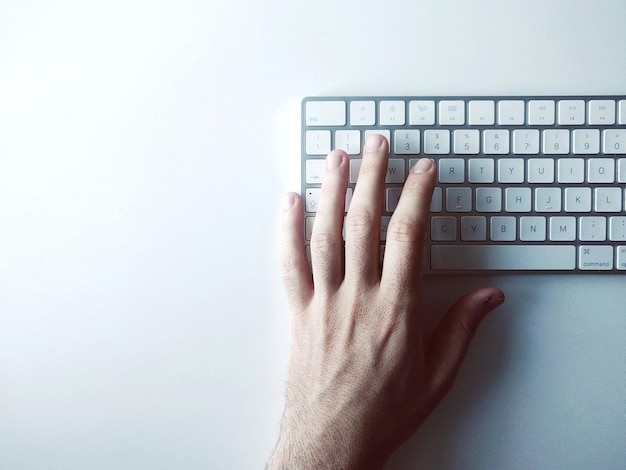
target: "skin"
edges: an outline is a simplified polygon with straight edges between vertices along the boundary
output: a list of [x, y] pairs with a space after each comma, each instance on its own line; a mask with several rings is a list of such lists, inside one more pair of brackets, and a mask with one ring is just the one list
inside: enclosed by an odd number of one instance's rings
[[345, 255], [343, 236], [345, 194], [348, 182], [349, 158], [343, 151], [335, 150], [328, 154], [319, 204], [311, 239], [311, 269], [307, 261], [304, 243], [302, 199], [294, 193], [285, 195], [282, 222], [282, 266], [284, 283], [292, 314], [292, 338], [286, 388], [286, 401], [278, 443], [268, 464], [269, 469], [324, 469], [381, 468], [395, 449], [413, 434], [451, 388], [477, 328], [485, 316], [504, 301], [504, 294], [493, 286], [470, 292], [457, 301], [443, 317], [429, 339], [424, 337], [422, 297], [422, 254], [431, 198], [436, 178], [436, 165], [428, 159], [419, 160], [408, 176], [400, 200], [388, 226], [384, 263], [381, 270], [379, 258], [379, 232], [389, 145], [384, 137], [374, 135], [367, 140], [357, 183], [345, 222]]

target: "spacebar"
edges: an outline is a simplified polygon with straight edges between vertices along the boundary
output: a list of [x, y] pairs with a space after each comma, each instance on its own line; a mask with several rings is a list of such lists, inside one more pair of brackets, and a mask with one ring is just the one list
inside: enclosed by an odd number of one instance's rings
[[439, 245], [431, 247], [431, 269], [436, 270], [574, 270], [576, 266], [576, 250], [574, 245], [557, 245], [553, 246], [539, 245]]

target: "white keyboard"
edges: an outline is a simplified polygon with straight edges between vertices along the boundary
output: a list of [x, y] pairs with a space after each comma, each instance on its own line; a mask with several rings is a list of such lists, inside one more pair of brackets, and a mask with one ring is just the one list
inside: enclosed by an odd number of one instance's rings
[[438, 179], [431, 206], [431, 218], [425, 246], [425, 273], [436, 274], [482, 273], [489, 271], [589, 273], [626, 273], [626, 96], [547, 97], [309, 97], [302, 101], [302, 194], [305, 205], [305, 241], [309, 242], [320, 192], [325, 156], [332, 149], [341, 148], [350, 155], [350, 186], [346, 195], [347, 208], [357, 179], [364, 140], [370, 133], [383, 134], [389, 142], [390, 148], [380, 239], [383, 252], [387, 225], [396, 206], [407, 173], [416, 160], [427, 155], [438, 163]]

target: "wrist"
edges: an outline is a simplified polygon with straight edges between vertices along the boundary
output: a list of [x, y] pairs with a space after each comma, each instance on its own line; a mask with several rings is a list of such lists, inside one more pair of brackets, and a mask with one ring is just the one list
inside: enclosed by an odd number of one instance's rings
[[[301, 425], [286, 425], [283, 418], [283, 423], [277, 445], [267, 465], [267, 470], [300, 469], [331, 469], [336, 470], [364, 468], [382, 468], [384, 460], [379, 461], [368, 457], [370, 453], [365, 445], [357, 445], [363, 440], [353, 435], [355, 430], [354, 426], [351, 431], [343, 432], [331, 426], [314, 426], [308, 422], [306, 428]], [[307, 420], [301, 420], [301, 424]]]
[[280, 434], [277, 445], [267, 465], [267, 470], [327, 469], [342, 469], [353, 468], [345, 451], [336, 443], [329, 442], [324, 436], [306, 435], [285, 427]]

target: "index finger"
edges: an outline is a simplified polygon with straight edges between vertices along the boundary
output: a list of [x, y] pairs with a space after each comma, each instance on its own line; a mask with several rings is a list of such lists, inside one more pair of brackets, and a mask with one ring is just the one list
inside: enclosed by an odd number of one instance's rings
[[387, 288], [401, 293], [415, 285], [415, 280], [421, 278], [422, 270], [424, 240], [429, 218], [430, 205], [436, 177], [436, 164], [429, 159], [423, 158], [412, 168], [405, 182], [399, 202], [387, 228], [386, 245], [381, 284]]

